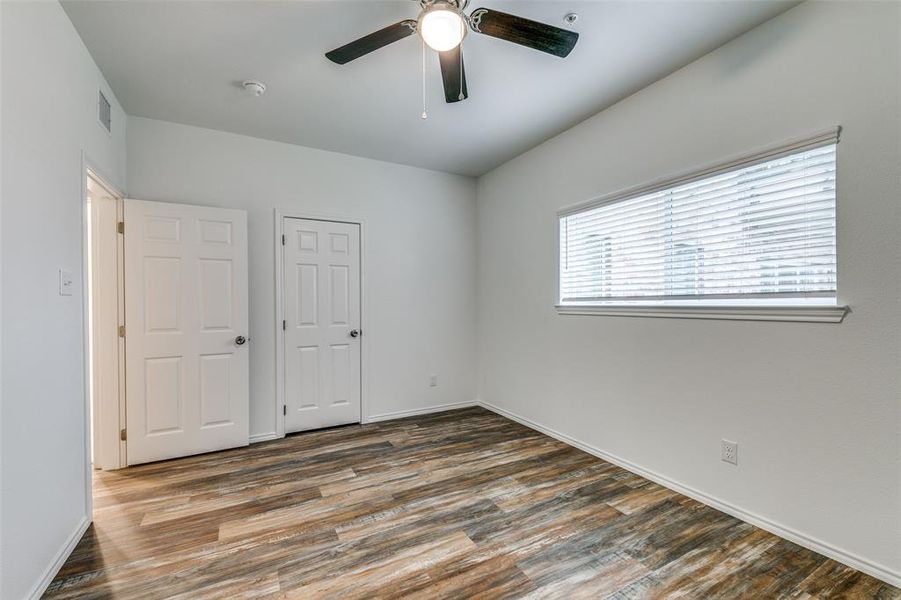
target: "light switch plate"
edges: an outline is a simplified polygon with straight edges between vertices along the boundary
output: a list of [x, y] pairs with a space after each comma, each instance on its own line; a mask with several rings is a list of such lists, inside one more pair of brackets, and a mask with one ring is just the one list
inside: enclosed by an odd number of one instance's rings
[[74, 289], [74, 280], [71, 272], [60, 268], [59, 273], [59, 296], [72, 296]]

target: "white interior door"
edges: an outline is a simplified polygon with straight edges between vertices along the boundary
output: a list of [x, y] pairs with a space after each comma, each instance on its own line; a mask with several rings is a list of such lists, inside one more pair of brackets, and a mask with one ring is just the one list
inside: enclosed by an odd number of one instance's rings
[[319, 220], [285, 218], [283, 222], [284, 244], [285, 348], [285, 431], [292, 432], [359, 422], [361, 413], [360, 266], [360, 226], [356, 224]]
[[125, 241], [126, 387], [127, 459], [129, 465], [234, 447], [248, 444], [248, 349], [245, 337], [248, 329], [247, 244], [246, 212], [236, 210], [125, 199], [124, 203]]

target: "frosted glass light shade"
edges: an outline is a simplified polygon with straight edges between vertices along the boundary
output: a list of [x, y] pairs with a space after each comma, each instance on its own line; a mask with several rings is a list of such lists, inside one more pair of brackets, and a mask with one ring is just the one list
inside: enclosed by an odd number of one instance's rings
[[454, 10], [440, 8], [426, 11], [420, 19], [419, 24], [420, 34], [427, 45], [435, 51], [441, 52], [453, 49], [461, 43], [465, 34], [465, 26], [462, 16]]

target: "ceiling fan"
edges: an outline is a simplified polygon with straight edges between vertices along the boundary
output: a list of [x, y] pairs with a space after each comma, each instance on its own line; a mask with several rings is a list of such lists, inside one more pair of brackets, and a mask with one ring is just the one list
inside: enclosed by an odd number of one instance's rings
[[468, 97], [461, 45], [469, 29], [475, 32], [504, 40], [561, 57], [569, 56], [578, 39], [578, 33], [513, 15], [480, 7], [467, 16], [464, 11], [470, 0], [419, 0], [421, 11], [417, 19], [403, 20], [326, 53], [325, 57], [338, 64], [344, 64], [418, 32], [423, 42], [438, 53], [444, 88], [446, 102], [451, 103], [461, 101]]

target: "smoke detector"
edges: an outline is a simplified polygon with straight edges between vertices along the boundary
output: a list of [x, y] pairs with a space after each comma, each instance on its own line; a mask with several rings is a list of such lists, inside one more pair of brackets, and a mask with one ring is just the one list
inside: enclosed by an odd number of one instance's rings
[[248, 80], [243, 82], [243, 88], [248, 92], [257, 97], [261, 96], [266, 90], [266, 85], [261, 82], [253, 80]]

